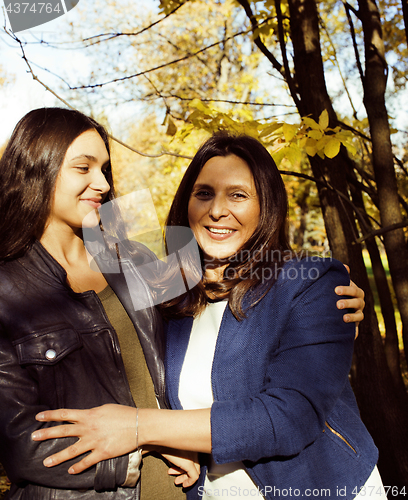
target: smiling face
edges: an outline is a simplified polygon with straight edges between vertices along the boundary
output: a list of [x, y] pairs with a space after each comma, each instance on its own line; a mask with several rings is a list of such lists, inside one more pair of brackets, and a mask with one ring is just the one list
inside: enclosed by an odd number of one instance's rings
[[[56, 229], [70, 229], [77, 233], [81, 230], [84, 218], [86, 217], [86, 225], [95, 226], [99, 221], [99, 215], [97, 210], [111, 188], [105, 176], [110, 160], [104, 141], [96, 130], [88, 130], [77, 137], [68, 148], [56, 182], [51, 212], [48, 221], [46, 232]], [[93, 212], [94, 216], [88, 216]]]
[[206, 162], [196, 180], [190, 198], [188, 206], [188, 216], [189, 224], [204, 255], [206, 267], [222, 269], [226, 267], [225, 259], [235, 254], [251, 237], [258, 225], [260, 214], [260, 205], [251, 171], [246, 162], [235, 154], [226, 156], [216, 156]]

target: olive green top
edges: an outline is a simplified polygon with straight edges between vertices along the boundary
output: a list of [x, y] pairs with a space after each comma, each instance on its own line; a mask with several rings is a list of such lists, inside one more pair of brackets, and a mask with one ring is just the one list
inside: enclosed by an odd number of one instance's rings
[[[125, 309], [112, 289], [108, 287], [98, 294], [109, 320], [117, 334], [127, 377], [132, 395], [136, 405], [141, 408], [157, 408], [154, 387], [136, 331]], [[162, 459], [149, 453], [143, 455], [143, 463], [141, 471], [141, 500], [185, 500], [185, 495], [180, 487], [174, 486], [174, 476], [167, 475], [168, 466]]]

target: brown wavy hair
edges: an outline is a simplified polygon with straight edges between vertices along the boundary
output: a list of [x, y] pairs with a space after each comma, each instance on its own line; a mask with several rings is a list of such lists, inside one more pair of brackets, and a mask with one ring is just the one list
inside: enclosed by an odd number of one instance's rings
[[[189, 226], [188, 217], [188, 205], [195, 182], [203, 166], [213, 157], [235, 155], [246, 162], [252, 173], [260, 205], [260, 217], [258, 225], [251, 237], [237, 253], [229, 257], [223, 280], [219, 282], [206, 282], [204, 277], [198, 285], [179, 297], [162, 304], [161, 308], [165, 318], [176, 318], [199, 315], [208, 302], [208, 292], [221, 297], [228, 296], [230, 308], [237, 319], [245, 318], [245, 311], [259, 300], [273, 284], [283, 261], [293, 256], [287, 237], [287, 219], [288, 203], [286, 190], [282, 178], [272, 157], [263, 145], [254, 138], [244, 135], [233, 135], [224, 131], [216, 133], [203, 144], [197, 152], [186, 171], [175, 196], [168, 215], [166, 226], [170, 228], [176, 226]], [[185, 258], [181, 264], [184, 275], [197, 276], [197, 270], [191, 268], [192, 260]], [[170, 253], [179, 247], [178, 243], [171, 240], [172, 230], [166, 232], [166, 244]]]
[[[0, 212], [2, 216], [0, 223], [0, 261], [10, 260], [22, 256], [30, 247], [34, 241], [42, 236], [50, 213], [56, 180], [68, 148], [77, 137], [88, 130], [96, 130], [103, 140], [110, 157], [109, 137], [105, 128], [93, 119], [76, 110], [60, 108], [40, 108], [27, 113], [17, 124], [0, 160], [0, 184], [2, 192], [0, 198]], [[111, 188], [104, 202], [114, 199], [114, 191], [110, 163], [107, 169], [106, 177]]]

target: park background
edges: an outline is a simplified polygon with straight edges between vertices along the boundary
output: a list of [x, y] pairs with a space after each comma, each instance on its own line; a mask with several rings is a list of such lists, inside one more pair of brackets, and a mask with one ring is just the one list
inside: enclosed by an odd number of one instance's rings
[[[407, 77], [408, 0], [337, 0], [138, 0], [80, 1], [77, 7], [62, 17], [28, 31], [13, 34], [3, 9], [3, 28], [0, 38], [0, 155], [17, 121], [31, 109], [46, 106], [72, 106], [106, 124], [112, 135], [113, 166], [118, 196], [149, 188], [162, 225], [180, 179], [197, 147], [215, 130], [222, 128], [255, 136], [269, 149], [284, 177], [290, 200], [289, 236], [295, 249], [331, 254], [351, 267], [351, 278], [366, 291], [365, 320], [361, 323], [350, 377], [364, 421], [380, 450], [379, 467], [385, 484], [400, 492], [408, 486], [408, 354], [408, 146]], [[0, 488], [7, 484], [3, 476]]]

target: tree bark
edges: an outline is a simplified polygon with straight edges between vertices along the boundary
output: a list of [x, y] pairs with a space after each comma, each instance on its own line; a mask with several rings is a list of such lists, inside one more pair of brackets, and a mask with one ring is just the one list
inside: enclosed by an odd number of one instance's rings
[[[372, 161], [378, 192], [381, 222], [383, 227], [403, 222], [403, 218], [399, 201], [397, 180], [396, 178], [388, 118], [385, 101], [385, 94], [388, 71], [385, 56], [380, 16], [375, 0], [359, 0], [359, 11], [364, 33], [365, 57], [365, 74], [363, 79], [364, 95], [364, 103], [369, 121], [372, 144]], [[388, 258], [389, 266], [403, 326], [403, 335], [405, 355], [408, 360], [408, 250], [403, 229], [398, 229], [384, 234], [384, 243]]]
[[[366, 240], [365, 244], [370, 256], [374, 278], [378, 294], [385, 327], [385, 337], [384, 348], [388, 366], [394, 383], [400, 390], [405, 391], [405, 385], [402, 377], [398, 335], [394, 307], [386, 274], [377, 244], [376, 239], [373, 237]], [[366, 212], [363, 198], [361, 190], [356, 187], [356, 179], [354, 171], [350, 169], [351, 180], [350, 189], [354, 205], [360, 209], [360, 213], [365, 214], [365, 219], [362, 223], [366, 234], [373, 229], [370, 218]]]
[[401, 0], [403, 15], [405, 30], [406, 42], [408, 45], [408, 0]]
[[[353, 245], [352, 241], [358, 233], [353, 214], [349, 206], [345, 206], [335, 193], [318, 185], [319, 192], [328, 238], [335, 257], [350, 265], [354, 279], [366, 292], [366, 319], [361, 325], [359, 337], [355, 349], [354, 387], [363, 419], [380, 450], [380, 467], [385, 483], [402, 486], [408, 483], [408, 399], [406, 393], [402, 393], [395, 388], [387, 364], [375, 313], [373, 297], [370, 288], [360, 245]], [[319, 36], [318, 14], [315, 0], [289, 0], [291, 37], [293, 45], [296, 89], [300, 103], [298, 109], [302, 116], [311, 115], [316, 121], [324, 109], [328, 110], [331, 127], [338, 121], [326, 88]], [[344, 149], [333, 160], [323, 159], [317, 156], [310, 159], [314, 177], [327, 180], [334, 188], [348, 196], [346, 173], [350, 162]]]

